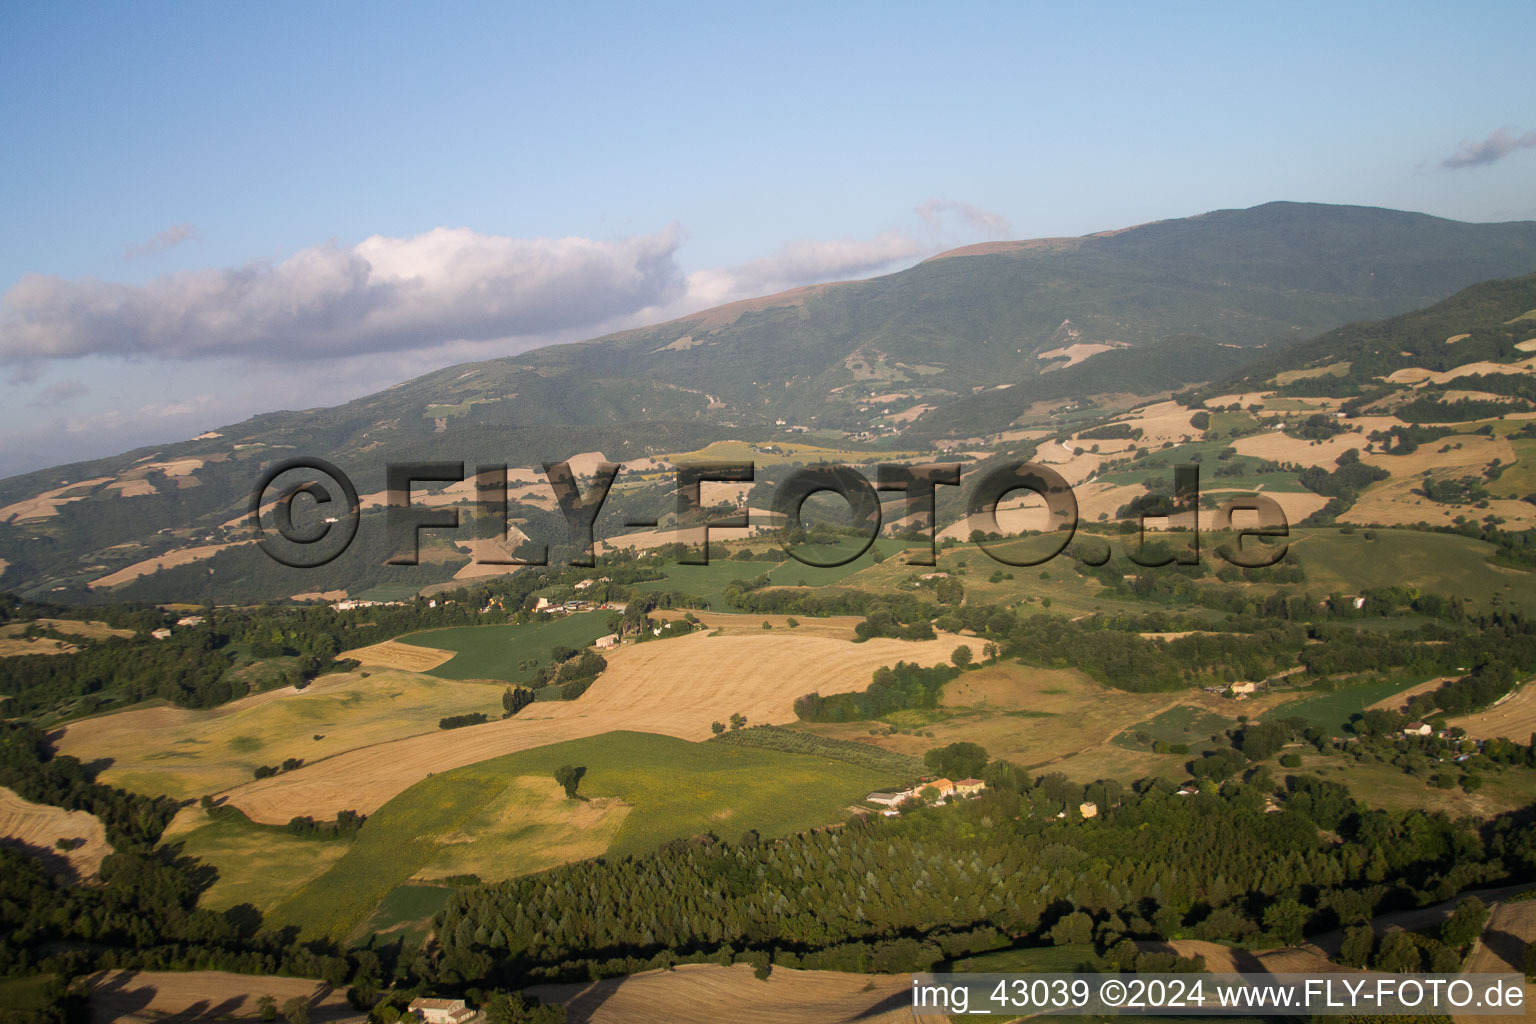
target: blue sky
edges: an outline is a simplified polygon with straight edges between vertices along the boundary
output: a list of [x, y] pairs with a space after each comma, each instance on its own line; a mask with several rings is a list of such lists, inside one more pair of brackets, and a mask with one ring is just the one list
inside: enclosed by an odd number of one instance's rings
[[[1536, 218], [1536, 76], [1528, 71], [1536, 8], [1526, 1], [1459, 10], [1427, 5], [1029, 5], [581, 6], [282, 4], [6, 5], [0, 9], [0, 388], [0, 474], [182, 438], [259, 411], [339, 402], [437, 366], [583, 337], [782, 287], [897, 268], [939, 249], [989, 238], [1074, 234], [1282, 199], [1388, 206], [1474, 221]], [[476, 306], [488, 283], [507, 298]]]

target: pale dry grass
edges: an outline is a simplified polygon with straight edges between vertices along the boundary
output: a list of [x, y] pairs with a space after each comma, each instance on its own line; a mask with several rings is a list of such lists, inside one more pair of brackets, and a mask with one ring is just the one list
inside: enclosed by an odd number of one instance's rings
[[504, 561], [515, 557], [515, 550], [528, 537], [513, 525], [505, 538], [479, 538], [467, 541], [456, 542], [456, 547], [470, 556], [470, 562], [455, 573], [454, 579], [475, 579], [514, 573], [522, 567], [517, 565], [494, 564], [485, 560]]
[[1148, 405], [1128, 416], [1120, 418], [1116, 422], [1142, 427], [1144, 434], [1138, 443], [1144, 447], [1150, 445], [1160, 445], [1165, 441], [1179, 442], [1199, 439], [1203, 433], [1192, 427], [1190, 421], [1195, 411], [1172, 401], [1166, 401]]
[[[1079, 364], [1100, 353], [1127, 346], [1101, 343], [1079, 343], [1040, 352], [1037, 357], [1041, 361], [1054, 360], [1049, 369], [1065, 369]], [[1058, 360], [1063, 356], [1068, 357], [1064, 363]]]
[[211, 971], [177, 972], [173, 971], [101, 971], [85, 979], [90, 994], [90, 1021], [94, 1024], [182, 1021], [208, 1021], [235, 1018], [259, 1018], [258, 1000], [264, 995], [272, 995], [279, 1007], [295, 996], [309, 1000], [309, 1020], [313, 1022], [362, 1022], [366, 1018], [348, 1005], [344, 989], [333, 989], [323, 982], [311, 979], [248, 975]]
[[157, 493], [156, 488], [147, 478], [138, 477], [130, 479], [120, 479], [108, 484], [104, 489], [109, 490], [115, 490], [120, 497], [126, 498], [151, 495]]
[[886, 417], [890, 422], [899, 423], [911, 423], [928, 411], [932, 410], [934, 406], [926, 404], [917, 404]]
[[372, 668], [393, 669], [417, 673], [423, 673], [444, 664], [455, 656], [455, 652], [394, 641], [387, 641], [365, 647], [342, 652], [338, 658], [355, 660], [365, 667]]
[[1536, 371], [1536, 360], [1528, 359], [1513, 363], [1498, 363], [1482, 361], [1464, 364], [1443, 372], [1433, 374], [1430, 379], [1435, 383], [1446, 383], [1469, 375], [1520, 374], [1529, 374]]
[[[871, 743], [920, 758], [928, 749], [959, 741], [979, 742], [993, 758], [1003, 758], [1034, 770], [1060, 771], [1085, 781], [1109, 775], [1149, 774], [1168, 759], [1111, 745], [1110, 740], [1131, 726], [1181, 703], [1201, 704], [1194, 695], [1134, 694], [1103, 687], [1076, 670], [1042, 669], [1011, 662], [1002, 662], [966, 672], [946, 686], [941, 704], [950, 715], [921, 725], [916, 734], [870, 735], [870, 723], [806, 724], [801, 728], [820, 735]], [[957, 637], [946, 636], [942, 642], [952, 644]]]
[[1291, 436], [1284, 431], [1274, 430], [1234, 440], [1232, 444], [1239, 454], [1281, 462], [1295, 463], [1302, 466], [1319, 466], [1332, 469], [1340, 455], [1350, 448], [1365, 450], [1370, 432], [1403, 425], [1393, 416], [1364, 416], [1348, 420], [1349, 431], [1322, 441], [1311, 441]]
[[569, 1024], [720, 1024], [725, 1021], [758, 1024], [829, 1024], [857, 1021], [861, 1024], [892, 1024], [913, 1019], [910, 975], [873, 975], [775, 968], [767, 979], [758, 981], [751, 966], [740, 964], [729, 967], [706, 964], [693, 964], [596, 982], [538, 986], [528, 990], [542, 1001], [564, 1004]]
[[1203, 404], [1207, 410], [1223, 409], [1228, 406], [1235, 404], [1245, 408], [1251, 405], [1263, 403], [1274, 396], [1273, 391], [1260, 391], [1228, 394], [1207, 399]]
[[152, 558], [138, 562], [92, 581], [89, 586], [94, 589], [112, 587], [164, 569], [172, 568], [210, 558], [219, 552], [249, 541], [241, 542], [194, 546], [180, 549]]
[[334, 673], [321, 677], [302, 690], [286, 687], [249, 696], [213, 709], [197, 710], [162, 706], [132, 709], [71, 723], [56, 736], [57, 749], [88, 761], [104, 757], [112, 760], [101, 779], [134, 791], [184, 799], [219, 792], [251, 779], [255, 768], [297, 757], [313, 763], [364, 746], [425, 734], [434, 742], [447, 742], [437, 723], [444, 716], [472, 712], [499, 714], [502, 684], [446, 680], [414, 673], [376, 669], [368, 672]]
[[[711, 737], [711, 723], [741, 712], [751, 724], [794, 723], [793, 702], [803, 694], [854, 691], [868, 687], [874, 669], [904, 661], [930, 665], [947, 662], [956, 645], [956, 637], [916, 643], [880, 637], [861, 644], [785, 630], [760, 631], [755, 635], [713, 635], [698, 633], [666, 641], [624, 646], [607, 654], [608, 668], [578, 701], [536, 703], [509, 719], [454, 730], [451, 734], [429, 733], [352, 750], [276, 777], [254, 781], [228, 791], [229, 800], [258, 822], [283, 823], [300, 814], [327, 820], [348, 807], [369, 814], [395, 795], [430, 775], [513, 752], [618, 730], [649, 732], [696, 741]], [[980, 640], [959, 640], [980, 654]]]
[[[113, 477], [100, 477], [75, 482], [42, 492], [32, 497], [0, 508], [0, 522], [17, 522], [49, 518], [58, 514], [58, 506], [89, 497], [90, 488], [112, 481]], [[78, 490], [83, 492], [76, 494], [69, 493]]]
[[72, 653], [79, 649], [76, 645], [53, 638], [45, 637], [27, 639], [22, 636], [25, 626], [19, 623], [0, 630], [0, 658], [27, 655], [54, 655]]
[[294, 601], [309, 601], [330, 602], [344, 600], [348, 595], [346, 590], [333, 590], [329, 591], [314, 591], [291, 595], [290, 599]]
[[[855, 628], [863, 620], [862, 616], [851, 615], [819, 617], [802, 617], [769, 614], [761, 615], [694, 610], [692, 614], [705, 629], [721, 631], [725, 634], [754, 635], [762, 633], [762, 623], [766, 621], [776, 629], [790, 630], [789, 621], [793, 617], [798, 624], [793, 628], [794, 635], [827, 637], [842, 640], [853, 640]], [[659, 610], [652, 613], [653, 618], [682, 618], [683, 612]]]
[[1280, 388], [1297, 381], [1346, 374], [1351, 364], [1347, 362], [1341, 363], [1332, 363], [1322, 366], [1302, 369], [1283, 371], [1277, 374], [1273, 379], [1273, 383]]
[[[47, 866], [52, 870], [57, 863], [53, 856], [66, 863], [75, 880], [84, 881], [92, 879], [98, 874], [103, 859], [112, 852], [101, 821], [90, 813], [27, 801], [8, 788], [0, 786], [0, 846], [12, 841], [47, 851], [50, 855]], [[61, 839], [83, 842], [76, 848], [68, 851], [57, 849], [56, 842]]]

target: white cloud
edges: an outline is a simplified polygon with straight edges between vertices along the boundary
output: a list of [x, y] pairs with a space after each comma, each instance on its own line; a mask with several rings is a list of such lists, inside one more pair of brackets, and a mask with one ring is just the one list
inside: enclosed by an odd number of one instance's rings
[[930, 227], [941, 228], [947, 215], [955, 215], [966, 226], [986, 235], [987, 241], [1012, 238], [1012, 226], [1009, 220], [1004, 216], [964, 202], [933, 199], [918, 206], [916, 212]]
[[1486, 139], [1476, 142], [1462, 141], [1455, 153], [1442, 161], [1442, 166], [1451, 169], [1488, 165], [1503, 159], [1519, 149], [1536, 148], [1536, 131], [1529, 131], [1517, 137], [1505, 128], [1500, 128], [1489, 135]]
[[689, 275], [684, 303], [693, 311], [741, 299], [766, 295], [809, 284], [862, 276], [888, 269], [901, 262], [915, 259], [925, 254], [928, 247], [901, 231], [889, 231], [869, 240], [800, 241], [787, 245], [776, 254], [733, 267], [697, 271]]
[[168, 251], [181, 243], [198, 237], [192, 224], [179, 224], [167, 228], [159, 232], [144, 242], [127, 244], [123, 248], [123, 259], [131, 260]]
[[28, 274], [6, 293], [0, 306], [0, 359], [11, 364], [105, 354], [183, 359], [230, 356], [259, 360], [321, 359], [579, 329], [673, 299], [683, 292], [682, 275], [673, 257], [679, 241], [675, 229], [609, 243], [577, 238], [527, 240], [483, 235], [464, 229], [439, 228], [408, 240], [374, 236], [349, 249], [329, 244], [304, 250], [281, 263], [177, 273], [140, 286]]

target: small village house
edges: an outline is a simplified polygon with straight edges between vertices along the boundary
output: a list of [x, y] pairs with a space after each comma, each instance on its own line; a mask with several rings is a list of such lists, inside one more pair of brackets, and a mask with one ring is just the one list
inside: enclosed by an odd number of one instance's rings
[[619, 645], [619, 636], [616, 632], [597, 638], [594, 644], [596, 648], [601, 649], [611, 648]]
[[972, 796], [978, 794], [986, 788], [986, 783], [980, 779], [968, 778], [960, 780], [954, 784], [954, 793], [958, 796]]
[[451, 999], [420, 997], [413, 1000], [408, 1006], [407, 1014], [410, 1018], [421, 1021], [425, 1024], [464, 1024], [480, 1015], [468, 1007], [463, 999]]

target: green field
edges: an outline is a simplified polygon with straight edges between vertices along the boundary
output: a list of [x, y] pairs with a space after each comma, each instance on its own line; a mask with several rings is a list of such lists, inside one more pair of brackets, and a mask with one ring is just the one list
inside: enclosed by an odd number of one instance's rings
[[948, 970], [953, 973], [1061, 973], [1098, 972], [1108, 970], [1108, 964], [1096, 952], [1091, 943], [998, 950], [963, 958], [949, 963]]
[[1307, 575], [1306, 589], [1320, 595], [1336, 592], [1356, 595], [1364, 588], [1383, 588], [1411, 584], [1422, 592], [1470, 598], [1470, 606], [1488, 606], [1496, 596], [1505, 606], [1536, 607], [1536, 574], [1499, 569], [1486, 561], [1495, 549], [1488, 543], [1455, 535], [1403, 530], [1361, 528], [1347, 534], [1335, 530], [1293, 531], [1291, 549]]
[[1508, 468], [1497, 479], [1487, 483], [1487, 489], [1492, 496], [1518, 499], [1536, 492], [1536, 440], [1521, 438], [1511, 440], [1517, 459], [1514, 465]]
[[0, 978], [0, 1010], [18, 1013], [47, 1010], [53, 1005], [56, 994], [54, 990], [55, 976], [51, 974]]
[[376, 585], [366, 590], [356, 594], [349, 594], [350, 599], [379, 602], [410, 601], [416, 596], [420, 588], [418, 584], [392, 583]]
[[585, 612], [554, 617], [549, 621], [523, 625], [507, 624], [445, 628], [408, 634], [399, 638], [402, 643], [456, 652], [451, 660], [429, 671], [431, 675], [454, 680], [490, 679], [518, 683], [531, 680], [539, 668], [549, 662], [551, 649], [559, 645], [581, 649], [608, 632], [609, 612]]
[[218, 880], [199, 898], [199, 906], [219, 911], [247, 902], [265, 914], [337, 861], [350, 847], [350, 841], [300, 838], [270, 827], [229, 820], [215, 820], [170, 841], [183, 844], [183, 852], [217, 868]]
[[[727, 550], [723, 546], [717, 550], [712, 544], [710, 564], [701, 566], [670, 564], [665, 567], [666, 579], [636, 584], [636, 589], [646, 592], [680, 591], [699, 599], [703, 604], [716, 611], [730, 610], [725, 598], [725, 590], [735, 580], [751, 580], [766, 573], [773, 586], [801, 586], [820, 587], [841, 583], [851, 576], [876, 566], [872, 552], [867, 552], [846, 565], [831, 567], [810, 566], [794, 559], [778, 562], [737, 560], [719, 556]], [[889, 539], [881, 539], [874, 546], [890, 561], [900, 562], [900, 552], [905, 549]], [[806, 555], [825, 561], [836, 549], [806, 547]]]
[[1151, 745], [1140, 741], [1136, 737], [1137, 732], [1147, 734], [1153, 741], [1189, 744], [1190, 753], [1198, 754], [1211, 747], [1210, 737], [1232, 728], [1234, 721], [1192, 705], [1181, 705], [1162, 713], [1147, 721], [1137, 723], [1116, 736], [1112, 742], [1128, 749], [1145, 750]]
[[[631, 807], [608, 852], [613, 856], [646, 852], [668, 840], [710, 831], [732, 840], [750, 828], [770, 837], [838, 821], [844, 808], [871, 791], [898, 780], [889, 775], [826, 759], [718, 744], [698, 744], [651, 734], [619, 732], [516, 753], [433, 776], [400, 794], [371, 816], [350, 848], [333, 866], [272, 911], [270, 924], [300, 926], [306, 935], [344, 940], [390, 892], [414, 876], [439, 855], [445, 839], [451, 840], [522, 777], [548, 776], [562, 763], [587, 767], [580, 791], [586, 797], [619, 799]], [[523, 854], [513, 841], [501, 849], [509, 859]], [[539, 846], [537, 833], [521, 841]]]
[[1336, 736], [1348, 735], [1346, 728], [1351, 716], [1362, 712], [1372, 704], [1425, 681], [1429, 677], [1419, 676], [1414, 678], [1344, 687], [1331, 693], [1322, 693], [1280, 705], [1268, 714], [1269, 718], [1300, 717]]
[[376, 944], [392, 944], [399, 940], [403, 949], [417, 948], [425, 941], [430, 927], [430, 919], [444, 907], [453, 890], [444, 886], [411, 884], [400, 886], [389, 892], [364, 925], [362, 931], [368, 940]]

